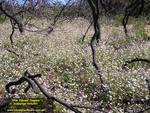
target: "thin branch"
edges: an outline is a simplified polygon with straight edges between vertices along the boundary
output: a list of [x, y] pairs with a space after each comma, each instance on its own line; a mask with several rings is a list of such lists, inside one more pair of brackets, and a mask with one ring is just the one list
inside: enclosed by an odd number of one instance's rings
[[122, 66], [122, 67], [124, 70], [126, 66], [132, 63], [139, 62], [144, 62], [149, 64], [150, 66], [150, 60], [141, 58], [136, 58], [134, 59], [133, 59], [126, 61], [125, 62]]
[[9, 49], [5, 49], [9, 52], [12, 53], [18, 57], [21, 56], [14, 51]]
[[59, 13], [55, 16], [54, 20], [53, 25], [55, 25], [57, 21], [58, 21], [60, 16], [61, 16], [62, 13], [72, 0], [68, 0], [68, 1], [62, 8]]
[[86, 36], [89, 30], [93, 24], [93, 20], [88, 27], [85, 33], [82, 38], [82, 42], [84, 42]]
[[[135, 0], [135, 1], [130, 4], [130, 5], [126, 7], [124, 17], [122, 21], [122, 22], [124, 29], [125, 34], [127, 35], [127, 31], [128, 33], [127, 28], [126, 26], [128, 22], [130, 16], [136, 12], [138, 17], [142, 12], [145, 4], [145, 0]], [[136, 9], [140, 8], [139, 9], [139, 10]]]
[[10, 37], [10, 40], [12, 48], [13, 48], [13, 35], [15, 31], [14, 25], [12, 20], [10, 19], [12, 30]]
[[23, 31], [23, 24], [20, 22], [22, 21], [20, 21], [14, 16], [13, 16], [6, 12], [6, 11], [3, 7], [3, 3], [5, 2], [1, 2], [0, 5], [0, 9], [5, 15], [16, 23], [18, 27], [20, 32], [22, 33]]
[[146, 78], [145, 81], [147, 82], [147, 86], [149, 91], [149, 97], [150, 95], [150, 79]]

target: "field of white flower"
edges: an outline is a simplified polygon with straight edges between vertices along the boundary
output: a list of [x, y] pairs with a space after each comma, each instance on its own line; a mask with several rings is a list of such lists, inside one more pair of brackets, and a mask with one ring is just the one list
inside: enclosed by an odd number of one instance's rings
[[[58, 24], [54, 30], [51, 34], [47, 34], [43, 32], [39, 34], [35, 32], [26, 32], [22, 34], [16, 32], [13, 37], [14, 43], [14, 48], [12, 48], [10, 43], [9, 36], [11, 32], [11, 25], [7, 22], [1, 23], [0, 28], [0, 73], [0, 94], [4, 89], [5, 84], [9, 82], [17, 79], [22, 76], [25, 70], [28, 70], [32, 73], [38, 73], [42, 74], [43, 79], [45, 87], [49, 92], [51, 94], [70, 103], [77, 105], [90, 106], [96, 107], [101, 106], [105, 107], [108, 102], [116, 110], [120, 110], [115, 112], [121, 112], [121, 108], [121, 104], [124, 99], [145, 97], [147, 98], [149, 97], [149, 93], [145, 79], [146, 77], [150, 77], [150, 65], [145, 63], [139, 62], [133, 63], [128, 66], [127, 69], [123, 69], [122, 66], [126, 60], [130, 60], [136, 58], [143, 58], [150, 59], [150, 43], [148, 35], [150, 34], [149, 26], [147, 25], [145, 28], [145, 23], [138, 20], [132, 24], [128, 25], [129, 33], [129, 37], [125, 36], [123, 28], [121, 25], [108, 24], [102, 23], [101, 28], [101, 40], [97, 47], [97, 61], [105, 79], [105, 83], [109, 91], [107, 95], [104, 94], [98, 90], [100, 83], [92, 65], [91, 50], [89, 44], [93, 32], [92, 27], [89, 31], [85, 39], [85, 42], [82, 42], [82, 38], [89, 24], [87, 20], [81, 19], [76, 19], [71, 21], [65, 21], [62, 23]], [[62, 105], [56, 104], [54, 112], [59, 113], [63, 113], [67, 112]], [[49, 24], [45, 21], [35, 20], [34, 21], [40, 28], [45, 27]], [[31, 90], [27, 96], [29, 97], [40, 96], [38, 95], [33, 95]], [[93, 113], [93, 110], [86, 111], [82, 109], [84, 113]], [[24, 95], [21, 94], [22, 86], [20, 90], [18, 95]]]

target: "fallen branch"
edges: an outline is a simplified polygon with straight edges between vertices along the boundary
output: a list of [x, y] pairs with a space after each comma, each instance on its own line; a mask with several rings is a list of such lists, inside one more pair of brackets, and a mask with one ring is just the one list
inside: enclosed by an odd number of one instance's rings
[[124, 70], [127, 66], [128, 65], [132, 63], [139, 62], [144, 62], [150, 64], [150, 60], [141, 58], [136, 58], [134, 59], [133, 59], [126, 61], [125, 62], [122, 66], [122, 67]]
[[34, 91], [34, 92], [38, 93], [37, 90], [37, 86], [41, 92], [49, 99], [53, 101], [55, 101], [61, 104], [67, 108], [75, 112], [76, 113], [82, 113], [82, 112], [75, 108], [70, 104], [68, 104], [62, 100], [59, 99], [51, 95], [45, 90], [43, 86], [41, 86], [41, 84], [34, 78], [41, 77], [41, 75], [39, 74], [35, 75], [31, 75], [27, 70], [22, 77], [18, 80], [13, 82], [9, 82], [6, 86], [6, 91], [9, 93], [14, 94], [16, 91], [16, 89], [10, 90], [10, 87], [16, 85], [14, 86], [19, 85], [22, 83], [26, 81], [27, 83], [28, 81], [28, 86], [26, 87], [24, 91], [26, 93], [31, 87]]
[[[133, 99], [131, 98], [127, 100], [123, 100], [123, 104], [126, 106], [124, 107], [126, 110], [127, 106], [136, 105], [140, 105], [138, 104], [143, 105], [145, 105], [150, 106], [150, 98], [146, 99], [148, 98]], [[137, 58], [127, 61], [126, 60], [122, 67], [124, 70], [125, 68], [128, 64], [130, 64], [136, 62], [144, 62], [150, 64], [150, 60], [146, 59], [138, 58]], [[149, 93], [149, 97], [150, 95], [150, 79], [146, 77], [145, 80], [147, 84], [147, 86]], [[147, 108], [138, 112], [136, 113], [143, 113], [148, 110], [150, 109], [150, 108]]]

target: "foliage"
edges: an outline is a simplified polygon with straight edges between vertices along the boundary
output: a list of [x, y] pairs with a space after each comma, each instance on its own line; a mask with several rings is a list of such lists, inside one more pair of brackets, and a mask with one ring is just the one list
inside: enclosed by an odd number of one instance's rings
[[143, 38], [145, 40], [149, 40], [149, 37], [145, 30], [145, 24], [142, 22], [137, 22], [134, 27], [135, 29], [135, 31], [136, 37]]
[[119, 14], [118, 12], [115, 16], [116, 26], [117, 24], [117, 26], [122, 24], [122, 20], [124, 16], [124, 15], [121, 11]]
[[0, 17], [0, 23], [2, 23], [6, 21], [8, 19], [5, 15], [1, 14]]

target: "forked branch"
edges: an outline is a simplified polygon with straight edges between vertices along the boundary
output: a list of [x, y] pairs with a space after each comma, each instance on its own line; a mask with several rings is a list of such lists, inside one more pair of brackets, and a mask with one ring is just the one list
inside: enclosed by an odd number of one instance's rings
[[11, 90], [10, 87], [18, 85], [20, 85], [24, 82], [28, 82], [28, 86], [26, 87], [24, 91], [26, 93], [31, 87], [33, 91], [37, 93], [38, 93], [37, 89], [38, 87], [40, 91], [49, 99], [53, 101], [55, 101], [61, 104], [67, 108], [75, 112], [76, 113], [82, 113], [82, 112], [72, 106], [72, 105], [65, 102], [64, 101], [57, 98], [49, 94], [44, 88], [38, 81], [39, 80], [34, 79], [36, 78], [39, 77], [37, 78], [41, 77], [41, 74], [33, 75], [31, 75], [27, 70], [22, 77], [18, 80], [13, 82], [11, 82], [6, 85], [6, 91], [9, 93], [14, 94], [16, 91], [16, 89]]
[[145, 3], [145, 0], [137, 0], [133, 1], [130, 5], [126, 7], [124, 17], [122, 21], [122, 22], [124, 29], [125, 34], [127, 35], [127, 31], [128, 33], [127, 29], [126, 25], [127, 25], [129, 18], [131, 15], [135, 15], [135, 13], [137, 17], [138, 16], [142, 13]]

